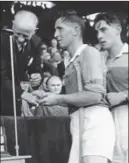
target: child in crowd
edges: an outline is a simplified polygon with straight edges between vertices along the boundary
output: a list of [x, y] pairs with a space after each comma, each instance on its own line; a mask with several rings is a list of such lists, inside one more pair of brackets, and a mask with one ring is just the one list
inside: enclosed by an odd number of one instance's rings
[[[44, 106], [41, 104], [42, 105], [35, 107], [37, 106], [29, 106], [29, 105], [24, 99], [22, 102], [22, 116], [39, 116], [37, 117], [46, 116], [67, 116], [68, 114], [68, 108], [66, 107], [61, 106], [57, 105], [51, 106]], [[57, 94], [60, 94], [62, 90], [62, 83], [61, 79], [57, 76], [52, 76], [45, 78], [44, 82], [40, 85], [36, 91], [44, 90], [45, 92], [49, 92]], [[26, 91], [31, 91], [32, 93], [35, 92], [35, 91], [32, 86], [29, 86], [28, 90]]]
[[[36, 116], [67, 116], [68, 114], [68, 108], [63, 106], [57, 105], [49, 106], [45, 106], [41, 104], [41, 105], [36, 108], [35, 113]], [[62, 90], [62, 83], [61, 79], [57, 76], [50, 76], [52, 77], [48, 77], [45, 83], [46, 83], [46, 88], [45, 88], [47, 92], [50, 92], [56, 94], [60, 94]]]
[[62, 58], [60, 52], [58, 51], [54, 53], [52, 57], [52, 64], [56, 69], [58, 67], [58, 63], [59, 65], [62, 61]]

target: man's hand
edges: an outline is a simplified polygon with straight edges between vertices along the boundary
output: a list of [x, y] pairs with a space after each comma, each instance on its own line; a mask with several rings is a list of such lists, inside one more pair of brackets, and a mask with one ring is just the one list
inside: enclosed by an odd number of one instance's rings
[[45, 91], [41, 90], [36, 90], [32, 92], [32, 95], [37, 96], [37, 98], [41, 99], [42, 98], [47, 94]]
[[51, 93], [46, 93], [43, 98], [38, 100], [39, 104], [46, 105], [58, 105], [59, 104], [59, 100], [58, 102], [59, 98], [60, 95], [55, 94]]
[[30, 83], [32, 87], [35, 87], [40, 85], [42, 78], [40, 73], [33, 73], [32, 75], [31, 73]]
[[38, 106], [39, 105], [37, 97], [33, 95], [32, 94], [27, 92], [23, 92], [21, 96], [21, 98], [28, 102], [28, 103]]
[[124, 93], [122, 92], [119, 93], [113, 92], [107, 94], [107, 99], [109, 103], [111, 106], [115, 106], [125, 101], [126, 99], [126, 97]]

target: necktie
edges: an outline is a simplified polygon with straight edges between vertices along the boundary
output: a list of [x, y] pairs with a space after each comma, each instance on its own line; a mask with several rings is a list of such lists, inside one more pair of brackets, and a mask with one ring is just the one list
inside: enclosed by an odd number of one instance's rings
[[24, 52], [24, 45], [23, 45], [19, 47], [19, 51], [20, 53]]

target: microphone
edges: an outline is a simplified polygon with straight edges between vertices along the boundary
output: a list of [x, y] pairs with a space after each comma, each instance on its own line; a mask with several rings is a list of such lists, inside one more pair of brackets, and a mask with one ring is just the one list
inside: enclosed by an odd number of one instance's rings
[[14, 33], [12, 29], [7, 28], [3, 28], [2, 31], [11, 35], [13, 35], [13, 33]]

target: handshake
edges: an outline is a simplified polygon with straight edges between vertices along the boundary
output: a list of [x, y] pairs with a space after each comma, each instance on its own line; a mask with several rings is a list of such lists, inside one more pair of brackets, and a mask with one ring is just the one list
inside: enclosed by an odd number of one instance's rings
[[[32, 75], [31, 73], [30, 80], [27, 82], [21, 82], [21, 87], [23, 91], [24, 89], [24, 91], [21, 96], [22, 99], [26, 101], [31, 105], [34, 106], [38, 106], [40, 102], [40, 99], [44, 97], [46, 94], [47, 93], [42, 90], [37, 90], [33, 91], [31, 89], [32, 88], [39, 86], [42, 80], [42, 78], [40, 74], [38, 73], [33, 73]], [[30, 94], [29, 90], [30, 90], [32, 91]]]
[[32, 75], [31, 73], [30, 80], [31, 81], [29, 81], [32, 88], [35, 87], [39, 86], [42, 80], [42, 78], [40, 74], [41, 73], [33, 73]]
[[44, 90], [36, 90], [30, 93], [25, 91], [24, 93], [23, 91], [23, 95], [22, 93], [21, 98], [29, 103], [30, 105], [38, 107], [36, 106], [39, 106], [40, 102], [41, 104], [42, 99], [48, 95], [48, 93], [43, 91]]
[[21, 89], [28, 92], [30, 90], [32, 89], [30, 88], [38, 87], [40, 84], [42, 80], [42, 78], [40, 74], [38, 73], [33, 73], [32, 75], [31, 73], [30, 80], [28, 81], [21, 81], [20, 83]]
[[[61, 97], [63, 97], [58, 94], [53, 92], [46, 92], [42, 90], [34, 90], [31, 92], [24, 91], [21, 96], [21, 99], [25, 100], [29, 105], [36, 107], [40, 105], [40, 104], [45, 105], [56, 105], [63, 102], [59, 102], [61, 101]], [[37, 83], [38, 85], [41, 81], [40, 74], [38, 75], [31, 75], [30, 84], [34, 83], [33, 84], [33, 86], [37, 86]]]

